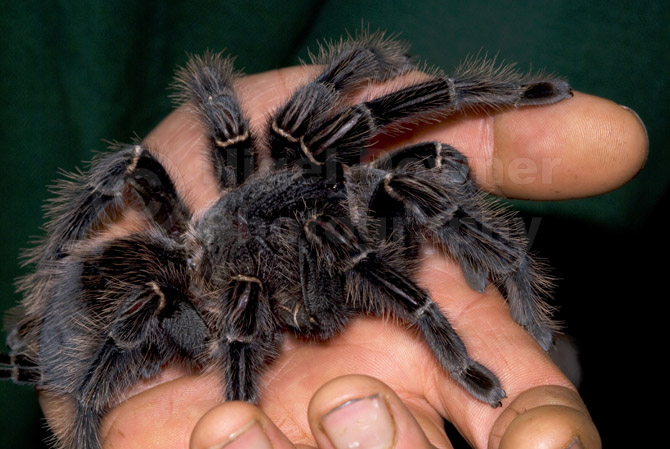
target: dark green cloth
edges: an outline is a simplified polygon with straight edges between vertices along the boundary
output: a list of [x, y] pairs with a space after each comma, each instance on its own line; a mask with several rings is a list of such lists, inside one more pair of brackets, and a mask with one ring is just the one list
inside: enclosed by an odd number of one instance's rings
[[[296, 64], [320, 38], [336, 38], [365, 24], [397, 34], [412, 44], [413, 53], [447, 71], [469, 54], [484, 53], [519, 63], [519, 68], [537, 67], [566, 76], [577, 90], [602, 96], [636, 109], [647, 125], [651, 144], [649, 161], [643, 172], [623, 189], [597, 198], [557, 203], [520, 204], [530, 216], [543, 214], [549, 224], [540, 228], [538, 245], [546, 245], [549, 258], [558, 260], [559, 276], [567, 278], [567, 287], [559, 287], [558, 298], [580, 294], [587, 301], [611, 301], [603, 284], [652, 284], [655, 280], [638, 246], [667, 247], [667, 238], [662, 238], [659, 212], [667, 206], [670, 139], [665, 131], [670, 105], [668, 90], [670, 11], [667, 0], [633, 1], [463, 1], [357, 0], [335, 1], [186, 1], [5, 2], [3, 6], [0, 49], [0, 103], [2, 218], [0, 305], [4, 311], [19, 299], [13, 292], [12, 280], [22, 272], [16, 261], [19, 251], [39, 231], [42, 201], [48, 197], [47, 187], [61, 169], [72, 170], [107, 145], [105, 141], [126, 141], [145, 134], [172, 108], [166, 94], [175, 66], [185, 62], [187, 53], [224, 49], [237, 56], [237, 66], [250, 73]], [[38, 407], [32, 390], [2, 383], [0, 389], [0, 447], [42, 447]], [[606, 366], [585, 371], [585, 394], [605, 440], [616, 446], [618, 423], [609, 413], [611, 406], [622, 406], [617, 395], [608, 397], [595, 378], [609, 374]], [[645, 315], [616, 310], [585, 315], [605, 321], [644, 319]], [[581, 339], [593, 342], [592, 351], [598, 351], [598, 340], [585, 323]], [[632, 258], [637, 270], [631, 273], [621, 266]], [[584, 317], [575, 298], [574, 315]], [[633, 287], [621, 287], [617, 292], [634, 292]], [[591, 293], [602, 293], [602, 298], [588, 298]]]

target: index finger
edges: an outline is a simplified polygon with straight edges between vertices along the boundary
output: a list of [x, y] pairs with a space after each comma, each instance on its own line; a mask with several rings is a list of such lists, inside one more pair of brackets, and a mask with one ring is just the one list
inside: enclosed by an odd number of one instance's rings
[[[548, 106], [526, 107], [487, 114], [455, 114], [442, 122], [413, 127], [407, 132], [389, 139], [379, 139], [382, 147], [396, 147], [424, 141], [440, 141], [454, 146], [468, 157], [475, 180], [482, 189], [494, 194], [511, 198], [557, 200], [597, 195], [617, 188], [635, 176], [643, 166], [647, 156], [648, 140], [644, 125], [634, 112], [609, 100], [577, 92], [573, 98]], [[211, 176], [201, 176], [209, 170], [205, 157], [190, 158], [194, 151], [203, 154], [207, 145], [205, 130], [185, 107], [175, 110], [158, 125], [146, 139], [149, 144], [155, 143], [165, 159], [187, 178], [197, 178], [189, 183], [185, 194], [189, 203], [197, 209], [208, 204], [219, 194]], [[253, 130], [262, 134], [272, 112], [286, 100], [296, 88], [309, 81], [320, 70], [314, 66], [298, 66], [246, 76], [236, 81], [237, 94]], [[370, 87], [370, 96], [382, 91], [378, 88]], [[427, 75], [415, 74], [419, 78]]]
[[[502, 112], [487, 114], [457, 114], [439, 123], [410, 128], [410, 132], [392, 139], [392, 146], [435, 140], [452, 145], [468, 156], [477, 183], [485, 190], [505, 197], [553, 200], [590, 196], [610, 191], [630, 180], [642, 167], [647, 156], [648, 142], [644, 125], [634, 112], [606, 99], [577, 92], [573, 98], [549, 106], [510, 108]], [[261, 130], [269, 114], [299, 86], [310, 80], [319, 69], [313, 66], [287, 68], [248, 76], [237, 81], [240, 99], [254, 126]], [[426, 77], [422, 73], [414, 77]]]

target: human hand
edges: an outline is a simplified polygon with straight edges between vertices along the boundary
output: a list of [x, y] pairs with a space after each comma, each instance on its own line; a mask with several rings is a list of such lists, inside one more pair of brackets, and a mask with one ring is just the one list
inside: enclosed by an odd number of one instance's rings
[[[446, 312], [474, 358], [498, 374], [508, 397], [497, 410], [472, 398], [439, 367], [422, 340], [400, 324], [367, 317], [355, 318], [343, 334], [326, 343], [305, 343], [286, 335], [281, 355], [270, 367], [262, 378], [262, 400], [258, 407], [240, 403], [218, 403], [218, 380], [204, 375], [185, 375], [176, 367], [167, 368], [159, 378], [141, 383], [106, 416], [101, 435], [106, 449], [115, 447], [218, 448], [234, 435], [239, 436], [231, 447], [247, 447], [245, 439], [260, 435], [276, 449], [301, 444], [329, 448], [343, 433], [328, 428], [344, 417], [375, 403], [387, 408], [393, 419], [386, 421], [397, 447], [450, 447], [442, 428], [442, 418], [450, 420], [475, 448], [538, 447], [540, 441], [547, 447], [565, 448], [578, 436], [584, 449], [600, 447], [598, 435], [575, 389], [530, 336], [513, 321], [500, 294], [490, 286], [482, 295], [468, 287], [457, 265], [438, 255], [430, 256], [418, 280]], [[516, 198], [559, 199], [592, 195], [614, 189], [635, 175], [645, 160], [647, 143], [644, 129], [634, 115], [609, 101], [577, 93], [574, 98], [551, 106], [506, 111], [490, 115], [456, 116], [439, 124], [417, 127], [412, 134], [382, 141], [389, 148], [420, 141], [437, 140], [451, 144], [468, 155], [477, 183], [490, 192]], [[183, 107], [166, 118], [146, 139], [148, 146], [156, 150], [192, 211], [203, 210], [217, 198], [218, 191], [205, 156], [206, 137], [200, 124]], [[303, 83], [315, 71], [314, 67], [285, 69], [246, 77], [238, 81], [239, 97], [254, 129], [263, 129], [267, 115], [298, 85]], [[57, 430], [61, 401], [43, 394], [41, 398], [46, 417]]]

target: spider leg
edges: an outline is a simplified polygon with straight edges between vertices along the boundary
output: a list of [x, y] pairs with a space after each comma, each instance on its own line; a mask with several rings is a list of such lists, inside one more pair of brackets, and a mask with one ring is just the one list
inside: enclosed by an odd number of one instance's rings
[[32, 385], [36, 385], [40, 382], [41, 374], [38, 366], [29, 358], [23, 354], [8, 354], [0, 353], [0, 380], [8, 379], [18, 384]]
[[406, 215], [409, 227], [413, 226], [427, 234], [428, 239], [436, 243], [459, 262], [469, 285], [481, 293], [491, 279], [502, 290], [509, 304], [513, 318], [531, 333], [545, 350], [551, 348], [555, 326], [549, 318], [549, 309], [543, 299], [547, 294], [550, 284], [540, 265], [528, 252], [528, 243], [522, 222], [485, 199], [470, 177], [466, 158], [452, 147], [435, 141], [398, 150], [373, 163], [374, 167], [390, 171], [379, 183], [370, 202], [372, 212], [380, 204], [384, 204], [387, 210], [402, 210]]
[[[359, 118], [343, 117], [325, 125], [324, 117], [330, 117], [333, 111], [339, 109], [345, 96], [366, 83], [387, 81], [411, 70], [415, 67], [407, 55], [407, 45], [387, 38], [381, 33], [364, 34], [355, 38], [351, 38], [323, 48], [318, 56], [312, 58], [312, 63], [325, 66], [324, 70], [313, 81], [298, 89], [288, 101], [276, 111], [269, 125], [271, 155], [279, 167], [289, 165], [320, 164], [324, 158], [318, 146], [306, 144], [308, 134], [318, 133], [323, 139], [322, 146], [335, 141], [344, 142], [343, 136], [356, 133], [347, 128], [355, 125]], [[324, 126], [328, 129], [319, 133], [315, 130]]]
[[475, 184], [467, 183], [470, 173], [470, 167], [466, 157], [452, 146], [438, 142], [430, 141], [408, 146], [384, 153], [380, 157], [369, 163], [370, 167], [381, 170], [390, 171], [401, 169], [414, 171], [423, 169], [439, 171], [446, 184], [450, 186], [457, 185], [467, 188], [471, 187], [476, 190]]
[[516, 71], [510, 66], [496, 67], [492, 61], [474, 61], [462, 67], [451, 77], [443, 76], [416, 83], [372, 100], [363, 103], [371, 112], [377, 127], [383, 127], [396, 122], [435, 120], [457, 111], [481, 108], [483, 109], [551, 104], [572, 97], [572, 91], [567, 82], [559, 78], [543, 75], [526, 75]]
[[218, 330], [219, 337], [212, 355], [212, 361], [219, 371], [224, 372], [225, 384], [225, 399], [229, 401], [238, 400], [257, 403], [259, 399], [259, 380], [261, 371], [277, 352], [280, 339], [280, 332], [272, 317], [269, 302], [260, 280], [254, 276], [238, 275], [231, 280], [226, 291], [225, 305], [219, 321]]
[[[47, 214], [46, 237], [41, 244], [26, 252], [26, 263], [33, 263], [38, 267], [34, 272], [20, 279], [18, 283], [18, 291], [24, 295], [26, 303], [40, 304], [51, 295], [46, 292], [53, 286], [53, 271], [55, 264], [66, 258], [89, 237], [93, 236], [115, 220], [129, 202], [136, 206], [151, 224], [170, 236], [178, 236], [186, 230], [190, 214], [177, 192], [165, 169], [151, 154], [147, 149], [139, 145], [128, 145], [94, 158], [87, 173], [71, 173], [68, 179], [61, 181], [55, 186], [56, 197], [47, 204]], [[30, 351], [25, 355], [32, 357], [32, 349], [25, 348], [26, 343], [38, 337], [36, 333], [40, 326], [44, 311], [33, 307], [21, 313], [22, 317], [7, 338], [12, 351]]]
[[302, 291], [302, 301], [297, 302], [294, 309], [285, 320], [288, 327], [304, 335], [313, 335], [323, 340], [330, 338], [346, 326], [352, 311], [345, 303], [344, 280], [341, 274], [333, 269], [327, 256], [325, 258], [319, 241], [313, 239], [310, 231], [306, 228], [300, 238], [298, 246], [298, 252], [300, 272], [300, 283]]
[[110, 406], [120, 400], [122, 396], [138, 379], [154, 377], [169, 362], [175, 362], [188, 369], [198, 369], [203, 362], [209, 330], [190, 299], [188, 291], [189, 275], [183, 255], [171, 240], [151, 232], [109, 241], [100, 248], [81, 249], [59, 262], [57, 276], [52, 285], [52, 299], [46, 306], [39, 343], [40, 386], [51, 392], [71, 396], [75, 402], [74, 413], [62, 439], [64, 448], [96, 449], [100, 447], [98, 437], [100, 421]]
[[56, 187], [57, 196], [49, 205], [47, 214], [51, 219], [47, 225], [48, 238], [43, 246], [38, 247], [39, 254], [32, 255], [35, 261], [44, 258], [48, 260], [56, 260], [66, 256], [72, 243], [83, 239], [103, 226], [127, 201], [126, 193], [131, 191], [146, 216], [171, 235], [177, 235], [185, 231], [190, 214], [177, 193], [173, 184], [163, 166], [152, 156], [148, 150], [139, 145], [128, 145], [94, 160], [87, 174], [72, 174], [69, 180], [60, 182]]
[[[292, 147], [282, 143], [281, 149], [292, 148], [281, 155], [292, 161], [307, 161], [313, 165], [323, 165], [331, 159], [350, 165], [359, 163], [362, 150], [368, 145], [370, 138], [383, 128], [398, 123], [438, 120], [456, 111], [475, 108], [494, 108], [549, 104], [571, 97], [571, 89], [565, 81], [547, 76], [529, 76], [520, 74], [508, 68], [496, 68], [485, 62], [478, 65], [472, 65], [451, 77], [438, 77], [410, 85], [366, 102], [338, 109], [338, 98], [320, 84], [312, 83], [299, 90], [288, 104], [288, 112], [294, 111], [293, 116], [282, 109], [271, 124], [276, 134], [282, 134], [285, 140], [292, 141]], [[278, 119], [300, 117], [288, 126]], [[297, 104], [308, 104], [306, 110], [298, 109]], [[311, 118], [313, 114], [322, 119]], [[308, 91], [312, 97], [304, 96]]]
[[210, 132], [211, 149], [210, 156], [220, 188], [224, 190], [240, 185], [257, 169], [258, 161], [249, 127], [249, 122], [244, 116], [233, 89], [233, 82], [236, 77], [233, 66], [233, 60], [223, 58], [221, 54], [208, 52], [203, 55], [192, 57], [184, 68], [179, 71], [176, 76], [175, 86], [180, 92], [175, 96], [182, 102], [193, 102], [196, 111]]
[[[201, 318], [190, 303], [181, 298], [171, 297], [174, 293], [153, 283], [148, 289], [129, 297], [127, 303], [109, 332], [101, 348], [85, 369], [86, 375], [78, 386], [76, 394], [77, 405], [74, 418], [75, 422], [74, 431], [70, 438], [75, 444], [69, 447], [88, 449], [98, 448], [97, 436], [101, 419], [108, 408], [123, 392], [141, 378], [148, 378], [157, 375], [162, 367], [173, 357], [189, 352], [195, 359], [204, 348], [204, 341], [207, 331]], [[200, 351], [194, 349], [193, 344], [200, 345]]]
[[450, 219], [444, 222], [440, 228], [432, 230], [433, 240], [459, 261], [468, 281], [476, 290], [483, 291], [488, 279], [492, 280], [501, 290], [509, 305], [512, 317], [532, 335], [547, 352], [553, 344], [553, 337], [557, 328], [550, 318], [551, 310], [544, 300], [552, 285], [544, 271], [543, 266], [528, 253], [528, 240], [525, 235], [523, 222], [519, 219], [512, 218], [494, 210], [480, 197], [478, 203], [463, 205], [455, 209]]
[[[385, 153], [380, 157], [369, 163], [368, 167], [385, 172], [401, 171], [405, 172], [418, 173], [428, 170], [440, 172], [440, 181], [456, 195], [462, 191], [468, 195], [476, 193], [476, 186], [472, 183], [466, 182], [469, 177], [469, 167], [467, 158], [451, 146], [437, 142], [424, 142]], [[370, 198], [369, 202], [362, 207], [366, 212], [363, 218], [366, 228], [378, 239], [386, 239], [405, 240], [405, 246], [409, 247], [419, 242], [412, 242], [411, 237], [414, 233], [408, 232], [406, 215], [407, 211], [403, 200], [390, 194], [389, 177], [385, 175], [372, 187], [371, 191], [360, 196]], [[431, 215], [439, 213], [442, 206], [441, 201], [435, 197], [423, 202], [423, 207], [432, 208]], [[419, 207], [414, 213], [424, 214]]]
[[357, 283], [363, 281], [380, 294], [370, 295], [368, 309], [376, 314], [383, 314], [390, 307], [386, 298], [391, 300], [390, 306], [393, 313], [418, 329], [423, 336], [442, 367], [473, 396], [497, 408], [505, 395], [498, 379], [490, 370], [469, 357], [465, 345], [442, 312], [426, 291], [419, 287], [406, 276], [383, 261], [377, 251], [367, 246], [357, 236], [353, 228], [341, 219], [329, 216], [316, 216], [305, 224], [313, 240], [319, 239], [324, 248], [329, 250], [348, 272], [356, 276], [350, 281]]
[[324, 65], [324, 69], [314, 82], [330, 85], [337, 91], [347, 93], [363, 84], [370, 82], [381, 82], [391, 79], [415, 69], [415, 65], [408, 55], [409, 45], [385, 35], [384, 31], [372, 32], [362, 32], [356, 36], [342, 39], [338, 42], [332, 42], [320, 47], [319, 55], [311, 55], [311, 63], [315, 65]]

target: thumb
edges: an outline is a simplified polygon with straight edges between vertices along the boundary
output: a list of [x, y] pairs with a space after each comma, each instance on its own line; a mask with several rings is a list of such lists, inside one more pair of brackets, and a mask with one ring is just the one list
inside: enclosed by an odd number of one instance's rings
[[314, 394], [309, 407], [309, 422], [314, 438], [321, 449], [341, 449], [354, 447], [367, 448], [387, 447], [402, 448], [434, 448], [433, 443], [440, 447], [450, 447], [442, 426], [442, 418], [428, 406], [405, 404], [389, 386], [374, 378], [360, 375], [349, 375], [339, 377], [325, 384]]

